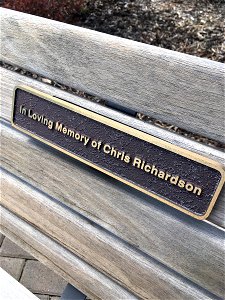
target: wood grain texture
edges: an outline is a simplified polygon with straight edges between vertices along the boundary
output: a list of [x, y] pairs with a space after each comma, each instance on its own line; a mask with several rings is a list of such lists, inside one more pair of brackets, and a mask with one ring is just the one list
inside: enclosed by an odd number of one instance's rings
[[[54, 150], [47, 146], [35, 141], [3, 124], [2, 129], [2, 166], [6, 169], [49, 195], [59, 200], [64, 204], [121, 238], [126, 242], [184, 276], [204, 288], [219, 296], [223, 295], [224, 289], [223, 281], [224, 275], [224, 249], [223, 244], [224, 232], [205, 223], [193, 219], [136, 191], [131, 188], [88, 167]], [[77, 231], [72, 229], [71, 236]], [[62, 228], [66, 227], [61, 223]], [[69, 227], [66, 231], [70, 232]], [[71, 218], [70, 227], [72, 222]]]
[[2, 191], [3, 189], [2, 203], [6, 208], [18, 215], [36, 228], [43, 232], [60, 243], [79, 257], [84, 260], [92, 266], [113, 279], [122, 285], [128, 290], [142, 299], [165, 299], [166, 297], [172, 299], [205, 299], [209, 298], [209, 294], [204, 291], [154, 260], [142, 254], [115, 237], [79, 215], [42, 194], [18, 180], [14, 178], [8, 173], [3, 172], [2, 181]]
[[0, 280], [1, 284], [0, 287], [0, 291], [1, 299], [13, 300], [17, 299], [20, 300], [37, 300], [39, 299], [21, 284], [11, 276], [5, 271], [1, 268], [0, 269]]
[[1, 9], [1, 39], [2, 43], [1, 52], [1, 59], [9, 63], [14, 64], [62, 83], [115, 102], [158, 119], [171, 123], [187, 130], [225, 142], [224, 133], [224, 74], [225, 68], [223, 64], [144, 44], [97, 32], [58, 22], [5, 9]]
[[11, 239], [34, 256], [41, 262], [57, 273], [79, 289], [86, 295], [94, 299], [109, 299], [113, 300], [118, 299], [137, 299], [137, 297], [101, 273], [61, 245], [45, 235], [23, 220], [4, 208], [1, 208], [2, 215], [1, 222], [1, 231]]
[[[109, 117], [130, 126], [155, 136], [171, 143], [199, 154], [203, 155], [219, 162], [225, 166], [225, 158], [222, 152], [207, 146], [201, 144], [178, 135], [154, 126], [118, 112], [95, 103], [78, 97], [35, 80], [21, 75], [3, 68], [0, 68], [2, 76], [0, 80], [1, 86], [1, 116], [5, 119], [9, 121], [11, 117], [13, 90], [15, 86], [25, 84], [51, 95], [56, 95], [61, 98], [98, 113]], [[219, 226], [225, 227], [225, 188], [222, 192], [208, 220], [213, 223]]]

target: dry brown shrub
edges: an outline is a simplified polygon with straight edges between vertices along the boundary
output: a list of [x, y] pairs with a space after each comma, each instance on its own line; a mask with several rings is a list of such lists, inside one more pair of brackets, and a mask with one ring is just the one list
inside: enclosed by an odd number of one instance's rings
[[70, 18], [72, 18], [73, 14], [78, 12], [82, 10], [85, 4], [85, 0], [38, 0], [40, 1], [34, 0], [5, 0], [2, 5], [3, 7], [15, 10], [22, 12], [40, 16], [43, 17], [60, 21], [65, 22], [69, 22]]

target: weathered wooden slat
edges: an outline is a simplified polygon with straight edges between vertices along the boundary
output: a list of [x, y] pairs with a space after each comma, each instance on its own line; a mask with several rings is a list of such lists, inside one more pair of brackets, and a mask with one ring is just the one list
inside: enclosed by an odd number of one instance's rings
[[6, 209], [1, 207], [1, 231], [16, 243], [26, 250], [43, 263], [82, 291], [86, 295], [95, 299], [137, 299], [137, 297], [128, 291], [127, 291], [118, 284], [91, 266], [61, 245], [45, 235], [26, 222], [15, 215]]
[[36, 187], [90, 219], [147, 254], [201, 286], [220, 296], [224, 293], [223, 287], [224, 265], [223, 259], [224, 253], [223, 241], [224, 232], [205, 223], [197, 221], [138, 192], [58, 152], [45, 145], [37, 142], [7, 126], [2, 125], [2, 166], [10, 172], [27, 181]]
[[2, 203], [6, 208], [15, 213], [41, 231], [60, 242], [65, 247], [97, 269], [120, 283], [127, 289], [143, 299], [164, 299], [166, 294], [168, 298], [192, 299], [209, 298], [208, 294], [172, 271], [158, 263], [154, 260], [136, 251], [114, 236], [83, 218], [79, 214], [64, 207], [50, 198], [42, 194], [18, 180], [12, 177], [9, 173], [3, 172], [2, 181], [2, 188], [3, 192]]
[[186, 129], [224, 142], [224, 73], [225, 69], [223, 64], [168, 50], [124, 39], [58, 22], [1, 8], [2, 12], [1, 29], [1, 59], [70, 86], [118, 103], [127, 107]]
[[[16, 85], [26, 84], [37, 89], [45, 92], [51, 95], [56, 95], [60, 98], [64, 99], [91, 110], [107, 116], [118, 121], [153, 135], [174, 144], [213, 159], [225, 165], [224, 153], [207, 146], [195, 142], [178, 135], [151, 125], [120, 113], [97, 104], [75, 96], [63, 91], [30, 78], [21, 75], [3, 68], [0, 68], [2, 76], [0, 80], [1, 86], [1, 113], [2, 117], [9, 121], [11, 117], [13, 90]], [[223, 189], [222, 193], [215, 206], [208, 220], [219, 226], [225, 227], [225, 220], [224, 216], [225, 206], [225, 190]]]

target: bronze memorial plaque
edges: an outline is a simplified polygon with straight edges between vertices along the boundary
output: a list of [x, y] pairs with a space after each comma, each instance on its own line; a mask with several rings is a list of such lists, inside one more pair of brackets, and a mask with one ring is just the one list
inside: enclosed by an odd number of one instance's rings
[[212, 160], [174, 145], [136, 129], [68, 102], [46, 94], [29, 87], [22, 86], [15, 89], [12, 118], [12, 125], [27, 134], [77, 159], [171, 206], [198, 219], [205, 219], [212, 209], [224, 183], [224, 170], [220, 164]]

